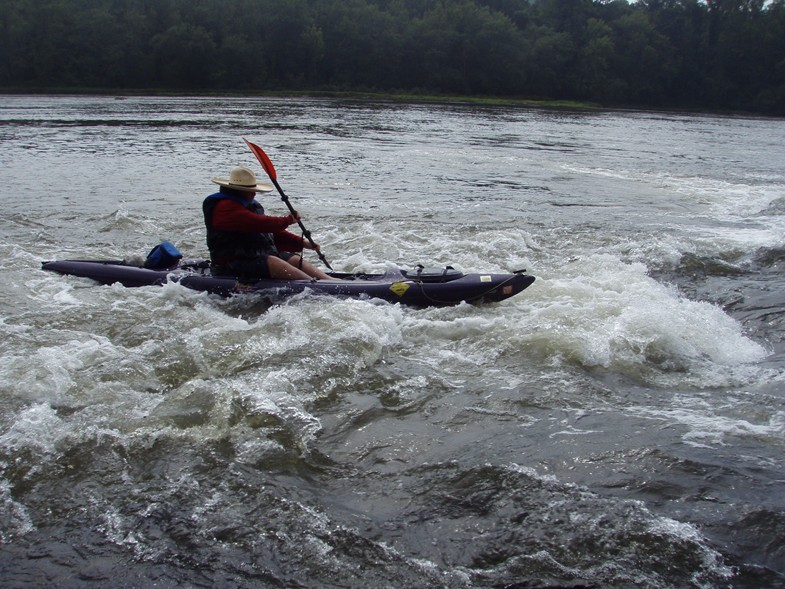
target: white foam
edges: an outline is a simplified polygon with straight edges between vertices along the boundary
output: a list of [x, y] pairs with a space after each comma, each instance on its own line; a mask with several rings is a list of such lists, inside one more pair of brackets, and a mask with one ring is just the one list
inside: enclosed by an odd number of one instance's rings
[[525, 321], [515, 332], [521, 341], [538, 344], [543, 352], [591, 367], [612, 368], [624, 373], [636, 368], [655, 367], [672, 371], [699, 370], [702, 376], [719, 366], [734, 367], [758, 361], [766, 356], [766, 351], [757, 343], [744, 336], [739, 324], [714, 305], [688, 300], [674, 290], [651, 279], [642, 264], [626, 264], [613, 255], [588, 255], [553, 271], [554, 276], [544, 276], [526, 291], [527, 297], [515, 303]]
[[11, 425], [0, 437], [0, 446], [9, 450], [18, 450], [26, 448], [32, 448], [44, 453], [51, 453], [55, 452], [58, 442], [69, 434], [68, 428], [64, 428], [62, 420], [58, 417], [54, 409], [47, 404], [39, 403], [30, 406], [19, 412]]
[[707, 541], [697, 529], [690, 523], [676, 521], [670, 518], [660, 517], [651, 521], [649, 532], [656, 535], [661, 535], [668, 539], [675, 539], [692, 546], [698, 553], [702, 559], [702, 569], [695, 571], [691, 577], [696, 587], [708, 589], [716, 586], [715, 579], [709, 580], [704, 578], [708, 572], [713, 576], [728, 580], [734, 577], [735, 573], [734, 569], [726, 564], [721, 554], [709, 547]]
[[76, 374], [88, 367], [99, 366], [106, 362], [113, 362], [121, 357], [122, 351], [114, 346], [104, 337], [73, 333], [74, 338], [79, 337], [84, 339], [69, 339], [58, 345], [40, 347], [30, 356], [8, 356], [0, 371], [5, 382], [10, 383], [11, 392], [17, 399], [36, 400], [46, 400], [50, 402], [60, 402], [71, 394], [76, 381]]
[[678, 425], [686, 428], [682, 438], [686, 444], [697, 447], [723, 446], [729, 444], [731, 439], [748, 438], [767, 439], [774, 443], [780, 443], [785, 437], [785, 412], [776, 412], [758, 423], [751, 422], [752, 416], [724, 415], [719, 411], [700, 402], [695, 403], [693, 399], [683, 395], [680, 407], [657, 408], [653, 407], [638, 407], [628, 410], [632, 414], [663, 422], [669, 425]]

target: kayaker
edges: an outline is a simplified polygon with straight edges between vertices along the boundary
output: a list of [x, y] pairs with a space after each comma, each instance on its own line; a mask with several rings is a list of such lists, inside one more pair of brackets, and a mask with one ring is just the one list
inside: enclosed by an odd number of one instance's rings
[[209, 196], [202, 202], [213, 275], [222, 276], [235, 276], [242, 281], [254, 281], [265, 278], [284, 279], [334, 279], [327, 274], [302, 258], [302, 249], [320, 249], [318, 244], [311, 245], [309, 241], [286, 230], [300, 219], [299, 213], [282, 216], [270, 216], [265, 214], [262, 205], [255, 199], [256, 193], [265, 193], [273, 190], [273, 186], [266, 184], [258, 184], [253, 170], [239, 166], [232, 168], [227, 179], [211, 178], [212, 182], [220, 186], [219, 192]]

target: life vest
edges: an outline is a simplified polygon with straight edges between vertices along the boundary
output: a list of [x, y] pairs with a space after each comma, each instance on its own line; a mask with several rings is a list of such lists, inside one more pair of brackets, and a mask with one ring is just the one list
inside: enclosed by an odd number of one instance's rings
[[212, 225], [213, 212], [218, 203], [223, 200], [232, 200], [241, 204], [246, 208], [260, 215], [264, 214], [264, 209], [255, 199], [249, 203], [246, 199], [232, 195], [219, 192], [206, 197], [202, 205], [206, 229], [207, 244], [212, 262], [219, 264], [224, 264], [231, 261], [255, 259], [265, 255], [275, 254], [278, 250], [275, 245], [274, 236], [270, 233], [226, 231], [214, 229]]

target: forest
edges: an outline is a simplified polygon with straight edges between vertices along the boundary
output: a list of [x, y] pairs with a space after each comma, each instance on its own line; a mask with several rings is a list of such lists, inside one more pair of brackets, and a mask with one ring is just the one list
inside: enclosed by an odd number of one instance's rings
[[749, 112], [785, 116], [785, 0], [457, 0], [0, 0], [0, 92], [78, 91], [211, 93], [344, 92], [574, 101], [604, 106]]

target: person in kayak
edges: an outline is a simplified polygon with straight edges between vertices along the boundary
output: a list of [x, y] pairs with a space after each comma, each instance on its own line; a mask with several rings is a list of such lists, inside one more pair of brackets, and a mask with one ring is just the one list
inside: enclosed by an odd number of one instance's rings
[[266, 278], [295, 280], [302, 279], [334, 279], [302, 258], [303, 248], [320, 250], [318, 244], [311, 245], [307, 240], [290, 232], [285, 229], [301, 219], [297, 212], [284, 217], [266, 215], [261, 204], [255, 200], [256, 193], [272, 192], [273, 186], [266, 184], [258, 184], [252, 170], [239, 166], [232, 169], [227, 179], [211, 178], [212, 182], [220, 186], [219, 192], [206, 197], [202, 206], [207, 233], [207, 244], [210, 252], [212, 273], [217, 276], [234, 276], [243, 281], [254, 281]]

